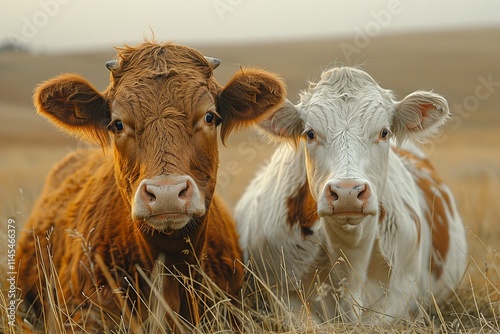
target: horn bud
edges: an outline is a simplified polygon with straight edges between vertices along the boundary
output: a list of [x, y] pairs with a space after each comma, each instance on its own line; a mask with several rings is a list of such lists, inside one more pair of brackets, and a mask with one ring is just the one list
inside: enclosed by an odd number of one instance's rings
[[118, 61], [117, 59], [113, 59], [113, 60], [108, 61], [105, 63], [105, 67], [106, 66], [108, 70], [113, 70], [117, 68], [118, 68], [119, 64], [118, 65]]
[[205, 56], [205, 59], [208, 61], [214, 71], [221, 63], [221, 61], [220, 59], [211, 57]]

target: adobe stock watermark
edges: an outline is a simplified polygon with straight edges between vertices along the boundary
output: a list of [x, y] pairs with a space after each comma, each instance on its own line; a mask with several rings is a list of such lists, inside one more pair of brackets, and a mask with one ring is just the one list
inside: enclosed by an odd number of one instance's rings
[[476, 87], [473, 94], [466, 97], [461, 104], [454, 104], [452, 108], [453, 115], [457, 115], [457, 117], [453, 117], [451, 121], [456, 123], [452, 127], [453, 129], [457, 129], [461, 126], [463, 119], [466, 119], [470, 117], [472, 113], [478, 110], [482, 101], [489, 99], [496, 90], [500, 88], [500, 81], [494, 81], [492, 76], [494, 75], [490, 74], [486, 77], [480, 75], [477, 79], [479, 83]]
[[372, 11], [371, 14], [372, 20], [368, 21], [362, 28], [358, 27], [355, 28], [355, 33], [353, 43], [342, 42], [339, 46], [344, 56], [348, 63], [351, 63], [353, 56], [359, 57], [359, 56], [363, 49], [367, 47], [370, 43], [372, 38], [373, 38], [381, 34], [382, 29], [388, 27], [392, 21], [393, 16], [401, 13], [403, 9], [399, 0], [390, 0], [387, 4], [387, 8], [376, 11]]
[[16, 314], [17, 304], [16, 295], [17, 287], [16, 280], [17, 274], [15, 266], [16, 250], [16, 223], [14, 219], [11, 218], [7, 220], [7, 274], [6, 272], [7, 277], [6, 281], [8, 282], [7, 299], [8, 304], [6, 309], [8, 321], [8, 325], [14, 327], [15, 325]]
[[244, 0], [214, 0], [212, 4], [218, 16], [221, 21], [224, 21], [225, 19], [226, 14], [229, 13], [233, 12], [238, 6], [240, 6], [243, 1]]
[[263, 135], [255, 132], [247, 136], [237, 147], [236, 151], [241, 159], [235, 160], [230, 160], [218, 169], [217, 187], [223, 189], [230, 185], [233, 178], [238, 177], [243, 170], [242, 163], [244, 164], [252, 162], [257, 158], [258, 152], [269, 149], [269, 140]]
[[[500, 89], [500, 81], [495, 81], [492, 74], [485, 76], [478, 76], [477, 80], [478, 82], [474, 90], [473, 94], [466, 96], [460, 104], [455, 103], [451, 108], [452, 116], [450, 121], [452, 130], [457, 130], [463, 123], [464, 119], [468, 119], [471, 115], [479, 109], [482, 101], [489, 99], [496, 91]], [[447, 139], [447, 135], [442, 132], [424, 145], [429, 153], [433, 153], [437, 144], [444, 143]]]
[[18, 50], [27, 48], [30, 41], [37, 36], [41, 29], [43, 29], [59, 12], [61, 5], [65, 5], [72, 0], [38, 0], [38, 9], [31, 15], [21, 17], [21, 26], [18, 33], [12, 31], [8, 33], [9, 42]]

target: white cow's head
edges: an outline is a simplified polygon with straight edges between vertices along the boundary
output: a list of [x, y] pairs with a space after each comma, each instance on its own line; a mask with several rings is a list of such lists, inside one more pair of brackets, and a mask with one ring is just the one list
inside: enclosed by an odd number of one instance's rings
[[310, 85], [309, 89], [301, 94], [301, 101], [296, 106], [288, 101], [276, 114], [260, 123], [260, 127], [275, 138], [283, 138], [297, 143], [300, 139], [305, 141], [307, 175], [311, 193], [318, 205], [318, 215], [337, 224], [358, 224], [368, 217], [377, 216], [379, 208], [379, 201], [387, 180], [389, 155], [390, 139], [394, 138], [398, 143], [407, 139], [421, 141], [435, 132], [446, 120], [449, 113], [447, 103], [443, 97], [429, 92], [419, 91], [412, 93], [400, 101], [396, 101], [391, 91], [383, 89], [363, 70], [343, 67], [328, 70], [323, 73], [319, 82]]

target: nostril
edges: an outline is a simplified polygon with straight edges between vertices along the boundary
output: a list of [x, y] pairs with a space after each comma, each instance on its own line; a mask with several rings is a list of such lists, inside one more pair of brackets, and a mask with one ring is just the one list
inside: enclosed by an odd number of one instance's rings
[[330, 194], [331, 198], [335, 201], [338, 200], [339, 196], [338, 195], [335, 191], [334, 192], [330, 186]]
[[360, 187], [361, 191], [358, 193], [357, 197], [360, 201], [365, 202], [369, 199], [370, 195], [370, 191], [368, 185], [363, 185], [361, 186]]
[[156, 197], [151, 187], [152, 186], [144, 185], [143, 189], [143, 193], [144, 193], [146, 199], [151, 203], [156, 201]]
[[357, 198], [361, 200], [362, 200], [362, 199], [364, 196], [366, 192], [367, 191], [363, 190], [362, 191], [358, 193]]
[[185, 187], [185, 188], [180, 191], [178, 195], [178, 197], [182, 199], [186, 199], [186, 198], [190, 197], [191, 190], [191, 186], [189, 182], [187, 181], [186, 180]]

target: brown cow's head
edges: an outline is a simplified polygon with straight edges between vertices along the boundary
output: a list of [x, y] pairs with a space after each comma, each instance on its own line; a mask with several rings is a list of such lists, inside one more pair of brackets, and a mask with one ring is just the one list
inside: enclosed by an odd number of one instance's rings
[[145, 222], [156, 230], [167, 232], [180, 229], [204, 216], [210, 204], [215, 186], [218, 163], [217, 126], [221, 123], [221, 135], [223, 139], [232, 129], [260, 120], [282, 104], [286, 93], [283, 83], [274, 75], [258, 69], [241, 69], [223, 89], [213, 78], [212, 71], [219, 64], [213, 59], [206, 58], [193, 49], [169, 43], [157, 44], [147, 42], [136, 47], [126, 47], [119, 49], [117, 59], [106, 64], [111, 71], [111, 83], [104, 93], [98, 93], [84, 78], [74, 75], [61, 75], [44, 83], [36, 89], [34, 100], [38, 111], [64, 130], [106, 147], [111, 143], [114, 149], [116, 181], [134, 220]]

